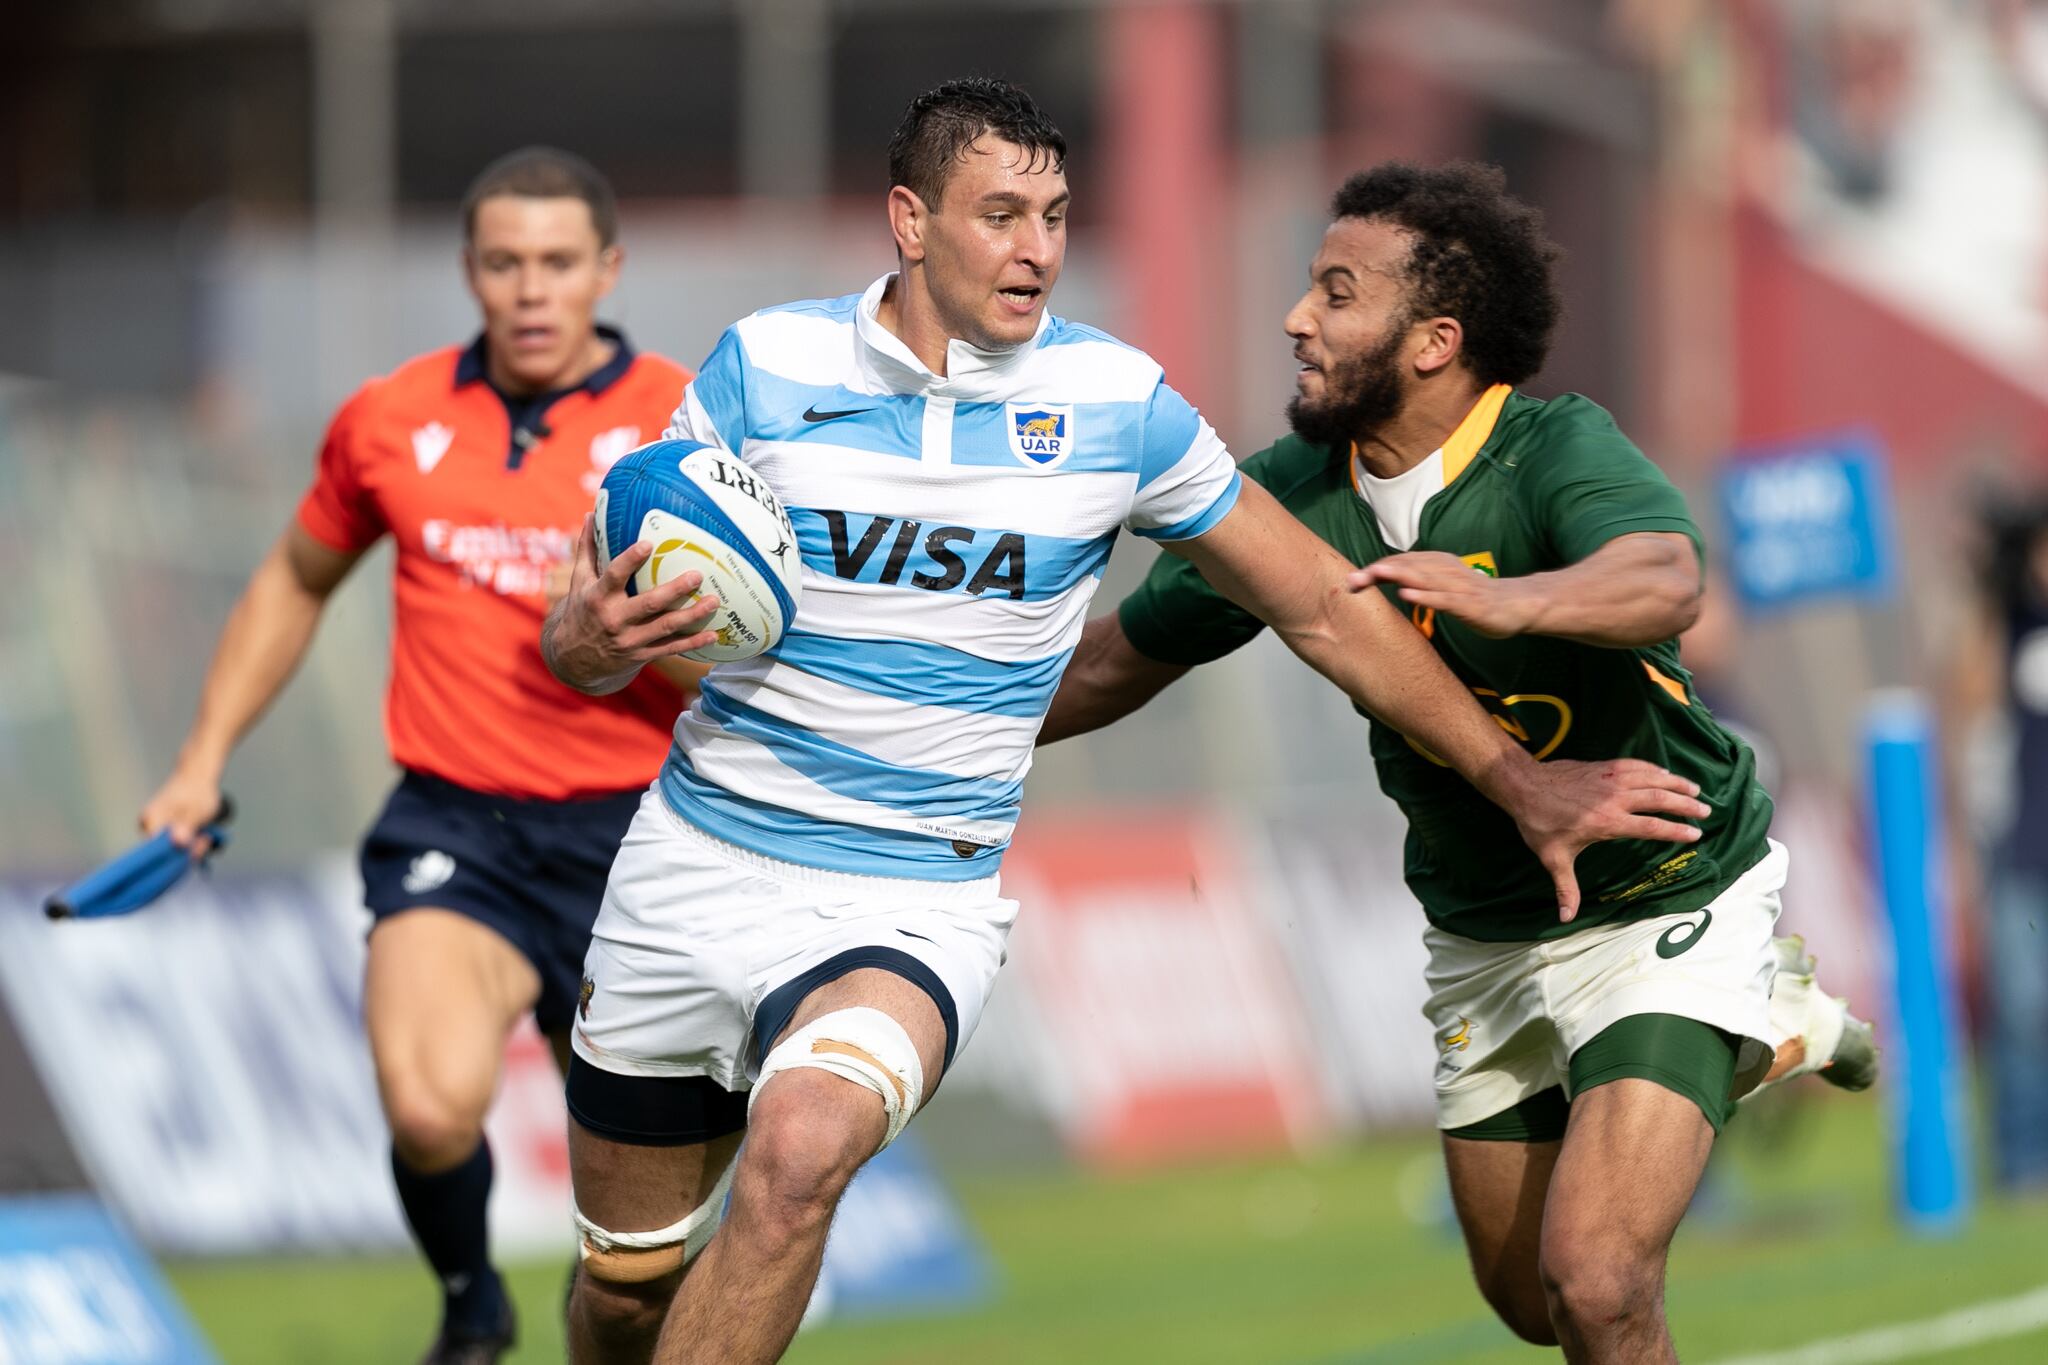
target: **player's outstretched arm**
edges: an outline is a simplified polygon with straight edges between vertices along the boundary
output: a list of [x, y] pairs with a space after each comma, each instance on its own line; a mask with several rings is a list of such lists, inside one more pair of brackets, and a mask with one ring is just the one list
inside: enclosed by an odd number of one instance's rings
[[1572, 866], [1579, 851], [1592, 842], [1625, 837], [1692, 843], [1700, 830], [1679, 821], [1706, 816], [1696, 784], [1641, 760], [1537, 764], [1483, 711], [1416, 630], [1379, 595], [1348, 590], [1349, 563], [1281, 508], [1265, 490], [1246, 480], [1237, 505], [1209, 533], [1167, 547], [1193, 561], [1212, 585], [1274, 628], [1295, 652], [1377, 717], [1433, 752], [1511, 815], [1556, 885], [1561, 918], [1575, 917], [1580, 897]]
[[1670, 532], [1636, 532], [1612, 538], [1586, 558], [1559, 570], [1510, 578], [1494, 578], [1474, 570], [1454, 556], [1438, 552], [1413, 552], [1389, 556], [1351, 573], [1350, 585], [1357, 591], [1383, 584], [1397, 585], [1400, 600], [1458, 618], [1482, 634], [1496, 638], [1527, 634], [1559, 637], [1597, 646], [1624, 648], [1653, 645], [1677, 637], [1698, 619], [1703, 594], [1698, 554], [1688, 536]]
[[549, 612], [541, 631], [541, 651], [549, 669], [561, 682], [589, 695], [602, 695], [624, 688], [644, 665], [664, 656], [715, 644], [716, 633], [702, 628], [717, 610], [717, 597], [708, 594], [690, 601], [703, 576], [692, 570], [654, 589], [629, 596], [625, 587], [653, 550], [644, 540], [625, 549], [600, 569], [592, 517], [587, 515], [579, 531], [569, 589]]
[[1090, 620], [1062, 678], [1037, 739], [1040, 745], [1099, 729], [1133, 712], [1189, 671], [1189, 667], [1159, 662], [1140, 653], [1128, 639], [1115, 612]]
[[203, 685], [196, 717], [183, 743], [173, 772], [142, 808], [137, 822], [147, 835], [168, 828], [174, 841], [199, 857], [210, 844], [197, 830], [215, 817], [221, 802], [220, 783], [231, 751], [285, 686], [308, 649], [326, 602], [362, 555], [335, 549], [317, 540], [295, 520], [283, 533], [254, 572], [225, 624]]

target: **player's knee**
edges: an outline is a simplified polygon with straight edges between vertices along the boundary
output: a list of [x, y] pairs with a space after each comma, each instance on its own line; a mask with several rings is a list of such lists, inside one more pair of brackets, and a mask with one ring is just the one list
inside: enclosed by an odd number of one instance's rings
[[1551, 1322], [1570, 1325], [1578, 1337], [1660, 1313], [1662, 1298], [1662, 1263], [1655, 1263], [1627, 1249], [1584, 1244], [1545, 1246], [1540, 1270]]
[[628, 1282], [600, 1278], [587, 1266], [579, 1269], [571, 1294], [569, 1313], [572, 1324], [597, 1347], [599, 1360], [644, 1358], [657, 1336], [683, 1275], [680, 1267], [647, 1280]]
[[423, 1078], [410, 1076], [388, 1079], [384, 1089], [386, 1114], [399, 1156], [410, 1166], [426, 1174], [450, 1168], [468, 1158], [482, 1138], [482, 1114]]
[[[851, 1132], [832, 1134], [842, 1145], [861, 1148], [855, 1165], [896, 1139], [916, 1111], [924, 1093], [923, 1063], [913, 1040], [900, 1022], [880, 1009], [857, 1006], [827, 1012], [786, 1036], [767, 1053], [749, 1101], [750, 1133], [758, 1134], [760, 1123], [778, 1120], [756, 1110], [800, 1104], [811, 1118], [826, 1120], [830, 1129], [850, 1128]], [[872, 1093], [874, 1102], [858, 1096], [859, 1089]]]
[[790, 1233], [827, 1219], [859, 1167], [877, 1150], [879, 1135], [863, 1110], [848, 1111], [839, 1082], [814, 1070], [785, 1075], [762, 1097], [749, 1124], [747, 1146], [739, 1174], [740, 1196], [772, 1225]]

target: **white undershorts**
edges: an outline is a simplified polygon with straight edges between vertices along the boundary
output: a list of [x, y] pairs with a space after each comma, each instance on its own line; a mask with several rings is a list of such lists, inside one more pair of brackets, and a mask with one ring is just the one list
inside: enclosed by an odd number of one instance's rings
[[833, 872], [786, 863], [720, 841], [680, 819], [656, 788], [646, 794], [614, 862], [585, 963], [585, 981], [571, 1042], [578, 1057], [607, 1072], [644, 1076], [709, 1076], [730, 1091], [749, 1089], [760, 1064], [753, 1028], [765, 1001], [776, 1005], [784, 1025], [793, 993], [809, 993], [804, 979], [849, 954], [857, 966], [915, 959], [903, 974], [950, 998], [938, 1001], [954, 1052], [973, 1034], [1001, 963], [1018, 905], [1001, 897], [997, 876], [963, 883], [884, 878]]
[[1431, 957], [1425, 976], [1432, 994], [1424, 1008], [1440, 1051], [1435, 1077], [1439, 1128], [1459, 1128], [1482, 1121], [1556, 1085], [1568, 1088], [1570, 1056], [1611, 1025], [1634, 1014], [1669, 1014], [1697, 1020], [1747, 1040], [1736, 1068], [1740, 1074], [1780, 1040], [1768, 1016], [1776, 958], [1772, 945], [1789, 860], [1785, 847], [1772, 839], [1767, 854], [1702, 910], [1599, 926], [1553, 939], [1530, 942], [1486, 942], [1467, 939], [1430, 926], [1424, 936]]

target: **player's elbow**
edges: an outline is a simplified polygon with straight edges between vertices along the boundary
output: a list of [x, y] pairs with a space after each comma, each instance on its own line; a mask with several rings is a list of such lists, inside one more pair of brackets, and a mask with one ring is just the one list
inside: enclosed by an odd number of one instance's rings
[[1696, 574], [1686, 579], [1677, 579], [1669, 586], [1665, 600], [1666, 630], [1661, 639], [1676, 638], [1692, 628], [1700, 618], [1704, 603], [1704, 592]]
[[1690, 543], [1673, 538], [1645, 537], [1636, 551], [1648, 560], [1632, 578], [1632, 597], [1638, 608], [1630, 639], [1622, 643], [1632, 647], [1657, 644], [1677, 638], [1699, 621], [1704, 601], [1704, 586], [1697, 556]]

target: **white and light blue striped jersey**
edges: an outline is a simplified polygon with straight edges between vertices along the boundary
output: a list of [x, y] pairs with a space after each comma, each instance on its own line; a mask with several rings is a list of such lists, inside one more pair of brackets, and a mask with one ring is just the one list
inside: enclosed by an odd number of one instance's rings
[[728, 328], [686, 392], [665, 435], [723, 447], [760, 472], [788, 509], [799, 536], [803, 580], [800, 612], [779, 645], [753, 660], [718, 665], [678, 724], [660, 785], [677, 814], [720, 839], [787, 862], [872, 875], [958, 881], [992, 875], [1011, 836], [1034, 741], [1121, 526], [1158, 541], [1200, 536], [1233, 507], [1241, 484], [1229, 451], [1148, 356], [1095, 330], [1044, 314], [1034, 340], [1010, 352], [988, 352], [952, 340], [944, 377], [936, 375], [875, 318], [889, 275], [862, 294], [766, 309]]

